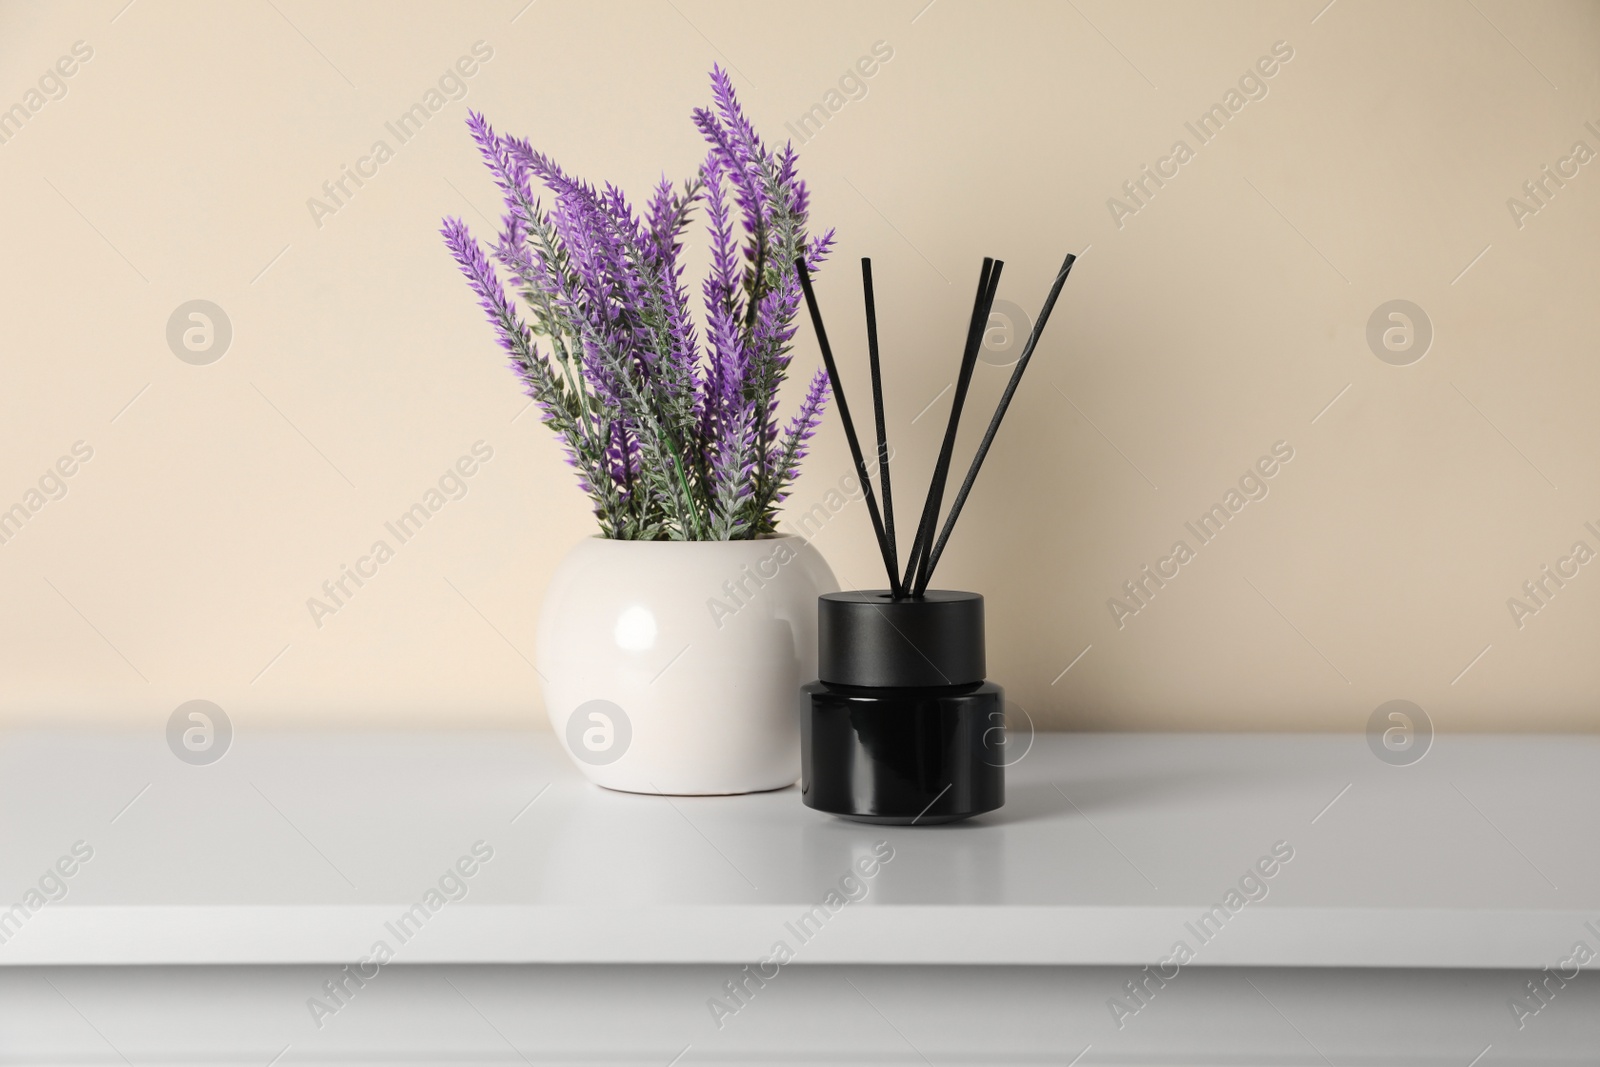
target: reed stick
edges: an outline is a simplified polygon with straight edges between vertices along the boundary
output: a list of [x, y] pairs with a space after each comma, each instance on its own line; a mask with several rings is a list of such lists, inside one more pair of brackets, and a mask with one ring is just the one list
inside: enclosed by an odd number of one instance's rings
[[[935, 501], [929, 515], [930, 523], [923, 541], [916, 583], [909, 592], [912, 597], [922, 597], [932, 578], [932, 562], [931, 554], [953, 454], [954, 432], [948, 435], [946, 444], [935, 472], [935, 485], [929, 487]], [[968, 386], [975, 367], [999, 282], [999, 276], [1003, 263], [997, 260], [982, 305], [976, 312], [964, 356]]]
[[891, 595], [896, 599], [902, 599], [903, 589], [900, 583], [890, 469], [890, 460], [886, 429], [874, 290], [870, 257], [861, 259], [870, 369], [878, 452], [878, 475], [882, 496], [882, 512], [889, 558], [889, 572]]
[[[930, 478], [930, 483], [910, 550], [907, 557], [904, 577], [901, 584], [908, 595], [913, 587], [924, 548], [924, 541], [932, 537], [928, 513], [928, 504], [931, 494], [933, 482]], [[980, 271], [980, 275], [966, 342], [970, 342], [978, 307], [987, 291], [993, 260], [985, 256]], [[967, 344], [963, 343], [962, 360], [964, 365]], [[937, 457], [933, 476], [937, 475]]]
[[925, 502], [911, 565], [915, 574], [904, 583], [911, 597], [919, 596], [926, 587], [927, 566], [959, 424], [982, 336], [1004, 264], [987, 256], [984, 261], [966, 341], [963, 351], [950, 415]]
[[[968, 472], [959, 490], [931, 554], [926, 574], [930, 578], [965, 503], [997, 432], [1075, 261], [1076, 256], [1069, 253], [1065, 258], [978, 448]], [[925, 578], [922, 587], [912, 594], [919, 595], [925, 588]]]
[[858, 476], [861, 482], [870, 517], [892, 589], [896, 587], [896, 562], [890, 556], [884, 528], [853, 422], [849, 412], [846, 397], [804, 260], [797, 257], [795, 267], [816, 335]]

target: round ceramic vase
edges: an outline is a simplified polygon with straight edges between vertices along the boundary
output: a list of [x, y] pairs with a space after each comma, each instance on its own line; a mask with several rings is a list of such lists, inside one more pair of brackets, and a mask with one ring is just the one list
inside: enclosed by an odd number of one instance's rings
[[703, 542], [629, 541], [593, 537], [576, 544], [558, 566], [541, 607], [536, 658], [546, 709], [555, 734], [579, 770], [599, 786], [631, 792], [680, 795], [743, 793], [784, 788], [799, 776], [800, 744], [797, 698], [800, 686], [816, 677], [817, 598], [839, 587], [823, 557], [801, 538], [785, 535], [750, 540]]

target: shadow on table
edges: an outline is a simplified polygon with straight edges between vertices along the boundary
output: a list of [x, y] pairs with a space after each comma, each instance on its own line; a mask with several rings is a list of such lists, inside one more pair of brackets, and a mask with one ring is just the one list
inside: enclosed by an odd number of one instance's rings
[[[1077, 814], [1091, 818], [1101, 813], [1135, 809], [1174, 808], [1224, 794], [1259, 791], [1261, 775], [1243, 781], [1237, 769], [1217, 767], [1177, 771], [1166, 769], [1145, 774], [1068, 778], [1057, 781], [1032, 780], [1007, 783], [1007, 801], [1004, 808], [961, 824], [974, 826], [1010, 824]], [[1269, 769], [1262, 775], [1277, 776]]]

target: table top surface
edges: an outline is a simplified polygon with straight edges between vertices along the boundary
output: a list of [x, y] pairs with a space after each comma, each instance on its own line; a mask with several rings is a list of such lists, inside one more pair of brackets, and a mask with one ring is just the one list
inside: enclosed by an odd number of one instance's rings
[[0, 964], [349, 962], [384, 942], [397, 960], [420, 962], [711, 962], [759, 960], [782, 941], [812, 962], [1096, 964], [1157, 962], [1183, 942], [1199, 965], [1538, 967], [1556, 963], [1581, 940], [1600, 948], [1600, 737], [1447, 735], [1410, 766], [1383, 763], [1361, 735], [1040, 734], [1009, 770], [1005, 808], [961, 824], [875, 828], [807, 810], [795, 789], [736, 797], [651, 797], [603, 791], [580, 778], [548, 733], [240, 733], [220, 762], [196, 767], [177, 760], [160, 736], [83, 732], [8, 732], [0, 740]]

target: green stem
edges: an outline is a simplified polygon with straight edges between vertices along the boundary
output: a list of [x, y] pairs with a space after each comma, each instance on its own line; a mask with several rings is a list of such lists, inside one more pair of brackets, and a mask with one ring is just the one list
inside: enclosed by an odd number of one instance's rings
[[695, 540], [703, 539], [697, 511], [683, 468], [680, 456], [681, 448], [674, 445], [673, 466], [682, 490], [689, 517], [693, 520], [692, 528]]

